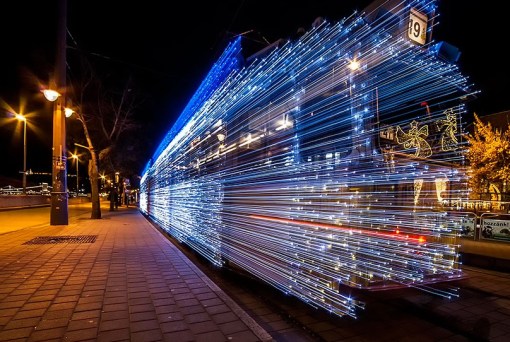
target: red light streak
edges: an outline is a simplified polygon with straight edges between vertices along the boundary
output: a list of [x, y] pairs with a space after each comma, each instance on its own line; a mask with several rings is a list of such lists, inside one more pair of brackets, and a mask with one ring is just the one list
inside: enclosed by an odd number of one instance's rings
[[356, 233], [360, 234], [373, 236], [393, 239], [408, 240], [421, 244], [426, 242], [426, 238], [422, 236], [416, 237], [411, 237], [408, 235], [400, 235], [400, 231], [398, 229], [393, 233], [389, 233], [375, 232], [362, 229], [356, 229], [345, 227], [341, 227], [337, 225], [324, 223], [320, 222], [312, 222], [301, 220], [291, 220], [282, 218], [272, 217], [260, 215], [250, 215], [248, 217], [262, 220], [282, 223], [302, 225], [302, 226], [317, 227], [340, 230], [345, 232], [352, 233]]

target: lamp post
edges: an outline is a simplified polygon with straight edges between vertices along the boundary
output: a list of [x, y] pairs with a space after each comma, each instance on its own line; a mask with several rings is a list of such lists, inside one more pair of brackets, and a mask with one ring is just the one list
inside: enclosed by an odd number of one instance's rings
[[100, 190], [102, 191], [104, 189], [106, 176], [103, 174], [104, 175], [100, 175], [101, 181], [101, 188]]
[[[51, 200], [50, 225], [68, 225], [68, 203], [67, 184], [66, 161], [66, 127], [64, 110], [65, 106], [65, 96], [58, 96], [54, 99], [53, 120], [53, 137], [52, 160], [52, 185]], [[56, 62], [54, 80], [54, 84], [59, 91], [65, 89], [66, 83], [66, 33], [67, 11], [67, 0], [59, 0], [58, 4], [59, 10], [58, 17]]]
[[76, 195], [78, 198], [79, 188], [79, 170], [79, 159], [77, 154], [71, 154], [72, 159], [75, 159], [76, 161]]
[[26, 165], [27, 145], [27, 135], [26, 131], [27, 127], [27, 121], [25, 116], [21, 114], [15, 114], [16, 119], [23, 122], [24, 124], [23, 145], [23, 151], [24, 149], [23, 156], [23, 175], [22, 182], [23, 190], [23, 194], [26, 194], [26, 180], [27, 172]]

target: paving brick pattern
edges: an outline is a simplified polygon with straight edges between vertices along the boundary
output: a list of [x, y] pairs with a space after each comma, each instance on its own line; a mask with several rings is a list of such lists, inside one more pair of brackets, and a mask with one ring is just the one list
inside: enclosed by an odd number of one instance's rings
[[[272, 337], [192, 263], [169, 241], [162, 236], [135, 208], [104, 215], [102, 220], [93, 220], [82, 217], [74, 220], [67, 226], [49, 226], [30, 228], [3, 234], [0, 249], [0, 341], [18, 340], [23, 341], [214, 341], [272, 341]], [[75, 236], [80, 235], [98, 235], [94, 243], [23, 244], [38, 236]]]

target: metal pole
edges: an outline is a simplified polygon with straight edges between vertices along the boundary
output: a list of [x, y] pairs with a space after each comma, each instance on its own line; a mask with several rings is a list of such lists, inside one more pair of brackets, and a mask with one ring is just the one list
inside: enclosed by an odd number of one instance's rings
[[[54, 102], [53, 125], [53, 140], [52, 163], [52, 183], [50, 225], [68, 225], [68, 203], [67, 184], [66, 161], [66, 127], [64, 109], [65, 111], [65, 93]], [[64, 91], [66, 84], [66, 71], [65, 67], [66, 61], [66, 30], [67, 8], [66, 0], [59, 0], [58, 26], [57, 35], [57, 52], [56, 57], [55, 80], [56, 89], [60, 92]]]
[[78, 198], [79, 188], [79, 173], [78, 168], [79, 170], [79, 163], [78, 165], [79, 161], [77, 157], [76, 160], [76, 180], [77, 190], [76, 191], [77, 195], [76, 195]]
[[22, 180], [23, 188], [23, 194], [26, 194], [26, 182], [27, 170], [26, 166], [27, 146], [27, 121], [25, 117], [24, 124], [24, 150], [23, 169], [23, 182]]

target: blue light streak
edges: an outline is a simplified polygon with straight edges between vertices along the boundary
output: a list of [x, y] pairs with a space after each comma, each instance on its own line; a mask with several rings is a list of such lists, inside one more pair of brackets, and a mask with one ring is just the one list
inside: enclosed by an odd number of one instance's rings
[[[338, 23], [322, 23], [296, 41], [289, 41], [266, 56], [241, 67], [238, 62], [241, 51], [240, 40], [236, 40], [226, 49], [159, 148], [145, 170], [141, 182], [141, 210], [178, 240], [196, 250], [217, 266], [233, 265], [249, 272], [286, 293], [341, 316], [348, 315], [355, 317], [359, 304], [351, 297], [349, 289], [383, 289], [395, 286], [412, 286], [447, 297], [455, 295], [454, 291], [434, 290], [429, 284], [459, 278], [457, 237], [460, 232], [460, 216], [451, 215], [467, 198], [466, 178], [462, 168], [461, 118], [466, 109], [460, 100], [470, 89], [456, 65], [441, 61], [428, 46], [418, 46], [403, 37], [400, 21], [389, 25], [385, 17], [373, 20], [370, 13], [354, 15]], [[432, 18], [436, 7], [434, 1], [411, 1], [414, 8]], [[410, 6], [397, 6], [391, 10], [398, 17], [407, 18]], [[422, 105], [427, 100], [427, 112]]]

